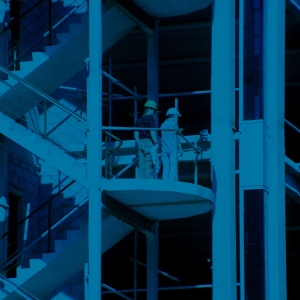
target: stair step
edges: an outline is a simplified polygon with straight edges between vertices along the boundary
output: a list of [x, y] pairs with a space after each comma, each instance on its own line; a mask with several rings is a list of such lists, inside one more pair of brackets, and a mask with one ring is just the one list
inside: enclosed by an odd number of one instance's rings
[[41, 63], [47, 60], [48, 58], [49, 60], [49, 56], [48, 56], [43, 52], [32, 52], [32, 57], [33, 61], [39, 61], [39, 63]]
[[[22, 288], [40, 298], [43, 299], [51, 293], [67, 280], [83, 269], [84, 264], [88, 259], [87, 220], [81, 224], [83, 224], [83, 231], [81, 237], [80, 235], [76, 236], [71, 233], [69, 237], [73, 236], [72, 240], [55, 240], [55, 252], [51, 253], [44, 253], [42, 259], [36, 259], [30, 260], [30, 268], [18, 269], [17, 276], [21, 276], [23, 278], [12, 279], [13, 283], [20, 284]], [[112, 216], [106, 216], [105, 212], [105, 217], [102, 223], [103, 229], [102, 251], [105, 252], [133, 230], [131, 226], [119, 222], [119, 220]], [[19, 299], [15, 293], [11, 293], [6, 299]], [[49, 274], [53, 274], [54, 271], [56, 276], [49, 277]], [[32, 267], [38, 273], [33, 273]]]
[[18, 285], [20, 285], [30, 278], [34, 274], [38, 272], [42, 269], [48, 264], [41, 259], [30, 259], [30, 267], [28, 268], [22, 268], [18, 267], [17, 270], [17, 276], [18, 277], [9, 279], [14, 283]]
[[20, 70], [17, 71], [16, 75], [21, 78], [24, 78], [40, 65], [42, 62], [38, 61], [40, 60], [35, 61], [31, 60], [33, 61], [26, 61], [20, 62]]

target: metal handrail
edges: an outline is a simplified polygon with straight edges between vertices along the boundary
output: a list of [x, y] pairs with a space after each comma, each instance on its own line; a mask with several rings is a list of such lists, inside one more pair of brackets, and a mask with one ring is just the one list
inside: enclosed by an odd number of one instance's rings
[[59, 191], [54, 195], [52, 196], [40, 206], [33, 211], [27, 216], [16, 224], [3, 234], [0, 236], [0, 240], [2, 239], [10, 233], [16, 228], [22, 224], [28, 219], [34, 215], [35, 213], [39, 211], [45, 206], [51, 202], [58, 196], [64, 192], [65, 190], [76, 182], [76, 180], [72, 180], [70, 183], [65, 186]]
[[51, 30], [49, 30], [45, 33], [38, 39], [32, 44], [31, 44], [29, 48], [27, 49], [14, 60], [8, 64], [8, 67], [10, 67], [14, 65], [17, 62], [26, 54], [36, 45], [42, 40], [49, 35], [50, 32], [55, 29], [64, 22], [78, 10], [82, 8], [82, 7], [86, 5], [87, 4], [83, 2], [83, 3], [75, 7], [66, 15], [59, 21], [56, 24], [51, 27]]
[[[180, 279], [173, 276], [163, 271], [159, 270], [158, 269], [158, 274], [162, 275], [172, 280], [177, 282], [178, 284], [182, 281]], [[144, 263], [136, 259], [132, 258], [130, 258], [130, 261], [135, 262], [136, 260], [136, 263], [142, 266], [147, 268], [147, 264]]]
[[300, 130], [294, 125], [288, 121], [289, 120], [284, 119], [284, 122], [292, 128], [297, 132], [300, 133]]
[[137, 164], [138, 162], [138, 158], [134, 158], [136, 159], [133, 159], [133, 162], [129, 164], [120, 171], [114, 176], [110, 179], [116, 179], [118, 178], [126, 171], [131, 167]]
[[133, 300], [133, 299], [124, 294], [109, 286], [107, 284], [101, 283], [101, 286], [105, 288], [111, 292], [125, 299], [129, 300]]
[[[70, 115], [68, 115], [58, 123], [50, 130], [47, 132], [46, 133], [46, 137], [47, 137], [55, 131], [63, 124], [72, 116]], [[74, 112], [75, 113], [79, 110], [83, 109], [81, 108], [83, 107], [79, 107], [75, 109]]]
[[119, 142], [119, 145], [113, 149], [110, 150], [110, 152], [108, 152], [108, 156], [109, 156], [122, 146], [123, 142], [121, 139], [115, 136], [107, 131], [105, 131], [105, 134], [113, 138]]
[[[30, 12], [38, 6], [43, 2], [46, 0], [40, 0], [37, 2], [28, 9], [22, 14], [17, 18], [20, 20]], [[8, 24], [7, 26], [0, 31], [0, 35], [6, 31], [11, 27], [11, 24]], [[12, 21], [14, 21], [13, 19]]]
[[[5, 266], [10, 264], [38, 242], [39, 241], [46, 236], [54, 229], [58, 226], [70, 216], [75, 212], [84, 204], [90, 199], [88, 198], [86, 198], [78, 204], [69, 212], [65, 215], [58, 221], [48, 229], [41, 234], [41, 235], [28, 245], [22, 249], [19, 253], [9, 260], [5, 262], [5, 264], [1, 267], [5, 267]], [[85, 212], [81, 213], [82, 214]]]
[[31, 90], [33, 91], [40, 96], [49, 101], [67, 113], [71, 115], [77, 119], [78, 120], [82, 122], [86, 125], [87, 125], [87, 120], [83, 117], [77, 114], [65, 106], [63, 105], [53, 98], [37, 88], [28, 82], [21, 78], [16, 75], [6, 68], [1, 65], [0, 66], [0, 70], [2, 71]]
[[[117, 149], [118, 149], [122, 146], [123, 142], [123, 141], [114, 135], [107, 131], [105, 131], [106, 136], [105, 137], [105, 177], [108, 178], [108, 158], [113, 154], [111, 153], [115, 153]], [[108, 136], [112, 137], [113, 138], [119, 142], [119, 145], [113, 149], [110, 149], [110, 151], [108, 151]], [[110, 175], [112, 172], [112, 170], [110, 170]], [[111, 163], [110, 166], [111, 168]]]
[[[58, 192], [47, 200], [47, 201], [37, 208], [27, 216], [12, 227], [2, 235], [1, 234], [0, 240], [4, 238], [6, 236], [16, 228], [21, 225], [27, 220], [31, 217], [37, 212], [39, 211], [45, 206], [50, 203], [59, 195], [74, 183], [75, 183], [75, 180], [73, 180]], [[51, 232], [52, 229], [56, 228], [57, 225], [53, 225], [51, 228], [51, 224], [48, 224], [48, 229], [45, 234], [43, 234], [34, 241], [28, 245], [23, 247], [22, 251], [13, 254], [8, 257], [6, 261], [1, 262], [1, 267], [3, 268], [12, 263], [19, 257], [35, 244], [47, 234]], [[50, 249], [50, 242], [51, 242], [48, 238], [48, 249]]]
[[132, 131], [139, 131], [143, 130], [154, 131], [183, 131], [183, 129], [182, 128], [176, 129], [164, 129], [160, 128], [138, 127], [129, 127], [107, 126], [102, 126], [102, 130], [109, 130]]
[[126, 91], [132, 95], [136, 98], [142, 101], [143, 99], [143, 97], [142, 97], [138, 94], [131, 90], [121, 83], [116, 79], [104, 71], [102, 71], [102, 74], [110, 80], [115, 84], [119, 86]]
[[[197, 147], [194, 145], [189, 141], [187, 139], [180, 131], [177, 131], [176, 134], [177, 134], [183, 138], [187, 143], [187, 144], [193, 148], [195, 153], [194, 164], [194, 184], [198, 184], [198, 156], [201, 152], [201, 149], [198, 147]], [[195, 143], [196, 145], [196, 142]]]
[[195, 147], [192, 143], [188, 141], [186, 137], [179, 131], [177, 131], [176, 134], [180, 135], [187, 143], [188, 145], [192, 147], [195, 151], [195, 153], [199, 154], [201, 153], [201, 149], [199, 147]]
[[8, 286], [25, 299], [28, 300], [39, 300], [39, 299], [29, 293], [22, 288], [11, 281], [1, 274], [0, 275], [0, 281], [4, 284]]

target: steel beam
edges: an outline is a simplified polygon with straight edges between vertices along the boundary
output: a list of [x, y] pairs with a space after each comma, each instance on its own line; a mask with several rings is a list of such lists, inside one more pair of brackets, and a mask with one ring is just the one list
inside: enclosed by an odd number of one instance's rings
[[110, 211], [111, 214], [118, 218], [122, 220], [126, 223], [143, 232], [148, 232], [153, 233], [155, 228], [156, 220], [151, 220], [136, 212], [120, 202], [103, 192], [102, 197], [102, 202], [106, 209]]
[[130, 19], [146, 32], [149, 33], [153, 32], [154, 28], [155, 28], [156, 18], [154, 18], [150, 16], [143, 10], [139, 7], [132, 1], [124, 0], [114, 0], [113, 2], [116, 7], [121, 11]]
[[154, 228], [153, 233], [146, 233], [147, 247], [147, 300], [157, 300], [158, 298], [158, 271], [159, 249], [159, 244], [158, 225], [158, 221], [154, 226]]
[[213, 300], [234, 300], [237, 298], [236, 275], [236, 228], [235, 201], [236, 197], [235, 192], [235, 151], [234, 128], [236, 127], [235, 120], [235, 0], [215, 0], [213, 8], [212, 41], [212, 92], [211, 96], [212, 132], [211, 136], [212, 166], [212, 177], [213, 191], [215, 194], [215, 206], [213, 214]]

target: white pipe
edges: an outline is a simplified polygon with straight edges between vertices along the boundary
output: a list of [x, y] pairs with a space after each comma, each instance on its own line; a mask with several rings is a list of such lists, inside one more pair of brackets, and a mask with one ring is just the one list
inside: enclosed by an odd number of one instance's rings
[[87, 179], [89, 191], [89, 223], [88, 227], [89, 275], [89, 281], [88, 300], [101, 300], [102, 262], [101, 263], [102, 254], [102, 193], [101, 189], [102, 181], [102, 94], [102, 5], [102, 1], [94, 0], [89, 1], [89, 49], [90, 57], [89, 74], [87, 82], [87, 113], [89, 130], [87, 134]]

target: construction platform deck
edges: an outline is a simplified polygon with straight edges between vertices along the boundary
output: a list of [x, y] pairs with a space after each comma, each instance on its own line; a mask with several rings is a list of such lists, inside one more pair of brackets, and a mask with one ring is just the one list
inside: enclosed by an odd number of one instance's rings
[[214, 195], [211, 190], [202, 186], [184, 182], [174, 181], [147, 179], [118, 179], [114, 180], [104, 180], [102, 185], [103, 197], [107, 196], [118, 201], [127, 207], [144, 216], [150, 219], [163, 220], [185, 218], [205, 213], [211, 210], [214, 205]]

